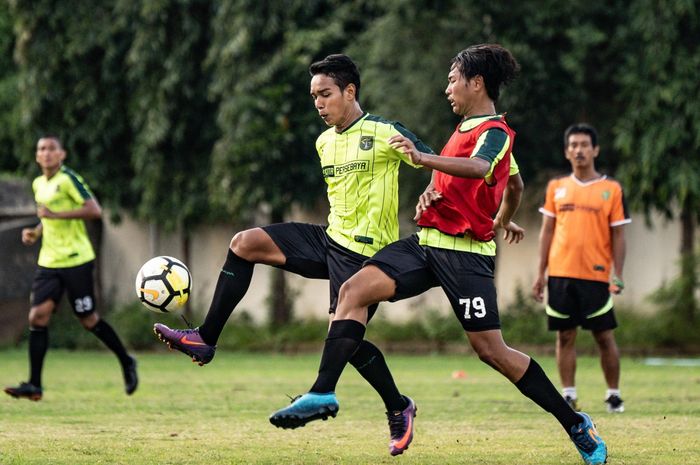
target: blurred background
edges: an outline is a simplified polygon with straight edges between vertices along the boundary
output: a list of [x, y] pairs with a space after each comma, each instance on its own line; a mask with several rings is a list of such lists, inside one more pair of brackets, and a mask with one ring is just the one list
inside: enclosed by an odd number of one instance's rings
[[[543, 310], [527, 297], [536, 272], [541, 203], [548, 178], [571, 171], [563, 155], [563, 130], [573, 122], [588, 121], [599, 130], [601, 151], [596, 167], [622, 182], [634, 222], [629, 226], [625, 293], [616, 301], [628, 328], [630, 345], [691, 350], [700, 349], [697, 221], [700, 216], [700, 6], [697, 0], [449, 1], [362, 0], [210, 1], [199, 0], [103, 1], [1, 0], [0, 7], [0, 344], [15, 344], [25, 336], [29, 292], [38, 249], [20, 246], [20, 228], [37, 223], [29, 182], [40, 173], [33, 159], [36, 140], [45, 133], [60, 136], [68, 153], [66, 164], [84, 176], [107, 212], [102, 222], [90, 227], [97, 247], [101, 307], [128, 328], [132, 345], [149, 346], [152, 337], [144, 327], [152, 317], [135, 303], [133, 280], [140, 265], [153, 255], [170, 254], [186, 262], [194, 275], [194, 291], [188, 312], [197, 324], [206, 310], [232, 234], [247, 227], [289, 220], [323, 222], [328, 210], [314, 142], [324, 127], [309, 98], [308, 64], [331, 53], [348, 53], [358, 64], [362, 79], [360, 102], [364, 110], [401, 122], [439, 152], [458, 122], [443, 96], [451, 57], [471, 44], [496, 41], [511, 50], [522, 66], [520, 77], [503, 92], [497, 106], [518, 134], [514, 151], [527, 187], [523, 204], [515, 219], [527, 229], [527, 241], [516, 246], [500, 245], [497, 282], [502, 311], [512, 328], [510, 337], [527, 342], [547, 341]], [[328, 293], [325, 281], [307, 281], [259, 265], [250, 292], [234, 315], [246, 329], [265, 327], [270, 338], [284, 326], [315, 318], [321, 322], [312, 333], [317, 342], [323, 335]], [[386, 305], [382, 316], [392, 324], [404, 323], [406, 338], [449, 338], [435, 328], [452, 327], [461, 335], [441, 292], [437, 291], [403, 303]], [[428, 181], [427, 173], [406, 169], [401, 175], [402, 234], [410, 234], [415, 198]], [[52, 344], [81, 344], [57, 339]]]

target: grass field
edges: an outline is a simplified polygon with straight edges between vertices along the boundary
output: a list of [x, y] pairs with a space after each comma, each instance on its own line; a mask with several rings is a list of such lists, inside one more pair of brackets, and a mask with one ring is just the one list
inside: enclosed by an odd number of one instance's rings
[[[337, 418], [324, 422], [314, 422], [299, 430], [278, 430], [268, 423], [268, 414], [289, 402], [285, 396], [304, 392], [313, 380], [317, 366], [317, 354], [293, 356], [219, 353], [212, 364], [199, 368], [179, 353], [139, 353], [140, 388], [132, 398], [124, 395], [117, 360], [107, 352], [78, 352], [50, 351], [46, 359], [44, 400], [37, 402], [0, 397], [0, 464], [385, 464], [578, 464], [583, 462], [557, 422], [526, 399], [510, 383], [472, 356], [388, 356], [400, 388], [415, 399], [419, 409], [413, 445], [402, 457], [388, 456], [388, 429], [380, 400], [350, 366], [337, 390], [342, 409]], [[700, 463], [700, 367], [647, 366], [642, 359], [623, 359], [623, 395], [628, 410], [619, 416], [606, 413], [602, 401], [604, 386], [596, 358], [580, 358], [578, 371], [579, 395], [584, 410], [592, 415], [609, 446], [611, 464], [643, 465], [648, 464], [687, 465]], [[26, 351], [3, 351], [0, 383], [7, 385], [25, 379], [27, 370]], [[551, 378], [557, 379], [553, 358], [542, 357], [538, 359]], [[466, 378], [452, 379], [454, 370], [465, 370]]]

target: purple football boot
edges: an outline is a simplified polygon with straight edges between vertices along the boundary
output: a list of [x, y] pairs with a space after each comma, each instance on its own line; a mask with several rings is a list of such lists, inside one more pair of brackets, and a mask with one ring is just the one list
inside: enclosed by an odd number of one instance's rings
[[199, 334], [198, 328], [180, 330], [176, 329], [172, 329], [160, 323], [156, 323], [153, 328], [154, 332], [162, 342], [166, 343], [171, 349], [175, 349], [191, 357], [193, 361], [197, 363], [201, 366], [210, 362], [213, 358], [215, 354], [216, 346], [212, 346], [205, 343], [202, 339]]

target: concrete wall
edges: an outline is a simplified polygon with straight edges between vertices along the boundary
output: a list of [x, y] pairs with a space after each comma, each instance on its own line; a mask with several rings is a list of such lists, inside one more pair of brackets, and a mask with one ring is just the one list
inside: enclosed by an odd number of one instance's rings
[[[623, 294], [614, 299], [617, 304], [643, 312], [649, 312], [654, 309], [646, 299], [649, 294], [655, 290], [663, 283], [675, 277], [678, 271], [677, 263], [680, 246], [680, 226], [678, 222], [668, 222], [659, 216], [654, 216], [652, 229], [647, 228], [642, 215], [633, 215], [631, 224], [625, 226], [627, 250], [624, 272], [625, 288]], [[506, 303], [511, 301], [518, 286], [522, 287], [529, 292], [536, 276], [539, 257], [538, 243], [541, 219], [540, 214], [519, 218], [515, 221], [526, 229], [526, 238], [518, 245], [499, 244], [497, 268], [497, 284], [499, 295], [499, 302]]]
[[[158, 241], [154, 240], [148, 226], [139, 224], [125, 217], [122, 223], [115, 225], [105, 222], [102, 251], [101, 250], [103, 295], [112, 302], [123, 303], [135, 301], [134, 278], [139, 268], [149, 257], [168, 254], [182, 259], [181, 234], [160, 234]], [[648, 294], [675, 274], [680, 234], [679, 225], [656, 218], [654, 230], [646, 229], [642, 217], [634, 217], [631, 225], [626, 226], [628, 247], [625, 271], [626, 292], [615, 301], [643, 312], [651, 311], [652, 307], [645, 299]], [[191, 256], [187, 264], [193, 276], [192, 304], [195, 311], [206, 313], [220, 268], [225, 258], [230, 239], [237, 230], [235, 226], [218, 226], [198, 229], [192, 233]], [[499, 305], [504, 306], [511, 302], [519, 285], [528, 292], [535, 276], [537, 265], [540, 218], [537, 214], [520, 219], [519, 223], [526, 228], [526, 239], [518, 245], [499, 244], [499, 253], [497, 265], [497, 285], [499, 293]], [[290, 274], [290, 284], [298, 293], [295, 309], [298, 317], [325, 317], [328, 305], [328, 283], [321, 280], [309, 280]], [[382, 312], [400, 321], [411, 318], [426, 308], [435, 308], [447, 313], [451, 311], [441, 290], [433, 290], [422, 296], [393, 304], [382, 304]], [[258, 322], [266, 318], [265, 302], [269, 287], [269, 267], [258, 265], [255, 270], [250, 289], [238, 308], [248, 311]]]

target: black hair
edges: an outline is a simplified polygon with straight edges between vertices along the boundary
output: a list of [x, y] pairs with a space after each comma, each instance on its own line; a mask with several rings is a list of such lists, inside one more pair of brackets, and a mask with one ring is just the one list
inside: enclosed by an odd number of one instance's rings
[[569, 142], [569, 137], [573, 134], [586, 134], [590, 136], [592, 146], [597, 148], [598, 142], [598, 137], [596, 129], [591, 125], [587, 123], [577, 123], [570, 126], [565, 130], [564, 135], [564, 147], [567, 147]]
[[63, 144], [59, 136], [52, 134], [45, 134], [40, 136], [38, 140], [45, 139], [50, 139], [56, 141], [61, 149], [63, 149]]
[[320, 61], [315, 62], [310, 65], [309, 70], [310, 75], [313, 76], [320, 74], [324, 74], [332, 78], [342, 92], [349, 84], [354, 84], [356, 89], [355, 97], [359, 102], [360, 88], [360, 75], [357, 67], [353, 61], [347, 56], [343, 54], [332, 54]]
[[457, 54], [452, 60], [452, 66], [456, 66], [464, 78], [469, 79], [479, 75], [483, 78], [488, 96], [495, 102], [498, 100], [501, 86], [509, 84], [516, 76], [521, 67], [510, 52], [499, 44], [480, 44], [468, 47]]

